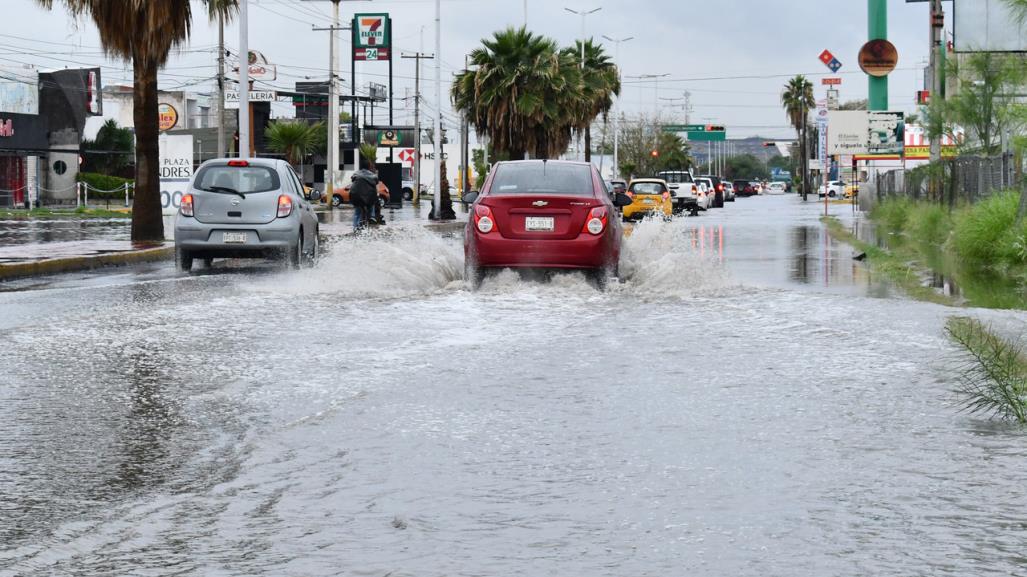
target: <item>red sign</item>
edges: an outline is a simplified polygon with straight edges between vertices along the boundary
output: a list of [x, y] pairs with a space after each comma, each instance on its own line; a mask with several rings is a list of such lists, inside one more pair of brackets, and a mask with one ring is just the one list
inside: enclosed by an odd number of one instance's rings
[[6, 120], [0, 120], [0, 137], [11, 137], [15, 134], [13, 126], [13, 122], [10, 118]]
[[390, 52], [389, 48], [354, 48], [354, 60], [359, 61], [386, 61], [390, 60]]
[[822, 85], [832, 86], [835, 85], [842, 85], [842, 78], [822, 78]]
[[825, 49], [818, 58], [826, 65], [829, 65], [834, 58], [834, 55], [830, 51]]
[[406, 162], [411, 162], [414, 160], [416, 151], [415, 149], [411, 149], [407, 148], [409, 149], [404, 149], [400, 151], [398, 155], [401, 161]]

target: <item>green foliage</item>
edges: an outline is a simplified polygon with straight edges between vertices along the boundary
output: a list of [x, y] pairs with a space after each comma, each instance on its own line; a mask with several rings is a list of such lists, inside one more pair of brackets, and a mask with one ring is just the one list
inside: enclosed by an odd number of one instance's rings
[[85, 183], [90, 187], [89, 196], [92, 199], [100, 199], [111, 200], [124, 199], [124, 184], [134, 182], [130, 179], [122, 178], [103, 174], [79, 172], [76, 181]]
[[358, 146], [360, 155], [370, 169], [375, 169], [377, 160], [378, 147], [374, 144], [362, 143]]
[[507, 28], [482, 41], [482, 46], [470, 52], [470, 63], [474, 69], [458, 73], [450, 91], [455, 109], [468, 115], [478, 135], [488, 135], [491, 146], [513, 158], [523, 158], [526, 152], [538, 158], [553, 158], [563, 153], [571, 142], [573, 130], [586, 130], [597, 117], [610, 109], [613, 97], [620, 89], [617, 71], [600, 46], [586, 42], [586, 70], [581, 69], [579, 52], [570, 48], [560, 50], [554, 40], [528, 32], [525, 28]]
[[265, 131], [265, 136], [268, 148], [273, 151], [283, 154], [290, 164], [297, 165], [307, 156], [324, 145], [324, 139], [326, 134], [324, 121], [312, 124], [297, 120], [277, 120], [270, 123]]
[[[622, 126], [619, 152], [620, 174], [627, 176], [652, 176], [663, 170], [682, 170], [691, 168], [693, 164], [688, 143], [675, 134], [664, 132], [660, 129], [661, 124], [659, 120], [651, 121], [645, 118], [640, 119]], [[659, 154], [655, 157], [651, 155], [654, 149]]]
[[907, 199], [903, 198], [897, 198], [893, 199], [889, 199], [875, 206], [870, 216], [876, 221], [884, 225], [889, 232], [896, 233], [902, 233], [906, 228], [913, 203]]
[[756, 156], [749, 154], [730, 157], [725, 164], [725, 172], [724, 177], [729, 180], [742, 179], [770, 179], [770, 172], [766, 164]]
[[982, 413], [994, 415], [1004, 419], [1013, 420], [1021, 424], [1027, 424], [1027, 364], [1022, 343], [1004, 339], [998, 336], [978, 320], [964, 317], [953, 317], [947, 322], [946, 329], [950, 338], [964, 349], [967, 354], [966, 363], [961, 367], [959, 393], [963, 396], [964, 408], [972, 414]]
[[931, 203], [915, 203], [908, 215], [908, 228], [913, 237], [921, 242], [925, 242], [933, 246], [940, 246], [944, 244], [952, 231], [953, 223], [948, 211], [940, 205]]
[[766, 164], [768, 169], [773, 169], [775, 168], [785, 170], [791, 170], [792, 165], [792, 161], [790, 158], [777, 154], [768, 160]]
[[998, 269], [1027, 263], [1017, 245], [1022, 243], [1027, 231], [1027, 225], [1015, 226], [1016, 214], [1019, 202], [1019, 194], [1014, 192], [1005, 192], [962, 210], [956, 219], [955, 231], [953, 237], [953, 247], [960, 258], [966, 263], [976, 267]]
[[82, 168], [88, 172], [96, 172], [109, 175], [114, 174], [130, 164], [133, 160], [134, 148], [134, 135], [130, 129], [119, 127], [115, 119], [108, 119], [99, 130], [95, 140], [83, 140], [81, 145], [84, 160]]

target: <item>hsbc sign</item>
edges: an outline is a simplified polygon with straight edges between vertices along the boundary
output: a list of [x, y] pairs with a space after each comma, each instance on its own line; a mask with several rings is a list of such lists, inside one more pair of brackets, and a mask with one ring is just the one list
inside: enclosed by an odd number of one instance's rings
[[353, 45], [354, 49], [361, 48], [389, 48], [391, 44], [391, 20], [386, 12], [378, 14], [355, 14], [352, 27], [354, 34]]

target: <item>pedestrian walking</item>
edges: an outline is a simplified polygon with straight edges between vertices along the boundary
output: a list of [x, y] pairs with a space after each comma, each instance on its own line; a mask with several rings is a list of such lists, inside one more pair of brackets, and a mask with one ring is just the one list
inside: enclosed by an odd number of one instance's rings
[[351, 184], [343, 189], [343, 200], [351, 202], [354, 207], [353, 227], [355, 231], [364, 228], [371, 222], [379, 223], [381, 219], [379, 206], [379, 198], [389, 199], [389, 189], [378, 180], [377, 172], [365, 169], [360, 169], [353, 174]]

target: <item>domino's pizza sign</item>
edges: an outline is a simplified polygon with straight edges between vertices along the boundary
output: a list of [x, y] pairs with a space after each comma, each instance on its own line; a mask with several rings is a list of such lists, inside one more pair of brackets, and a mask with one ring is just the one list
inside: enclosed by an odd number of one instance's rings
[[842, 66], [842, 64], [830, 51], [825, 49], [819, 57], [822, 63], [830, 69], [835, 74]]

